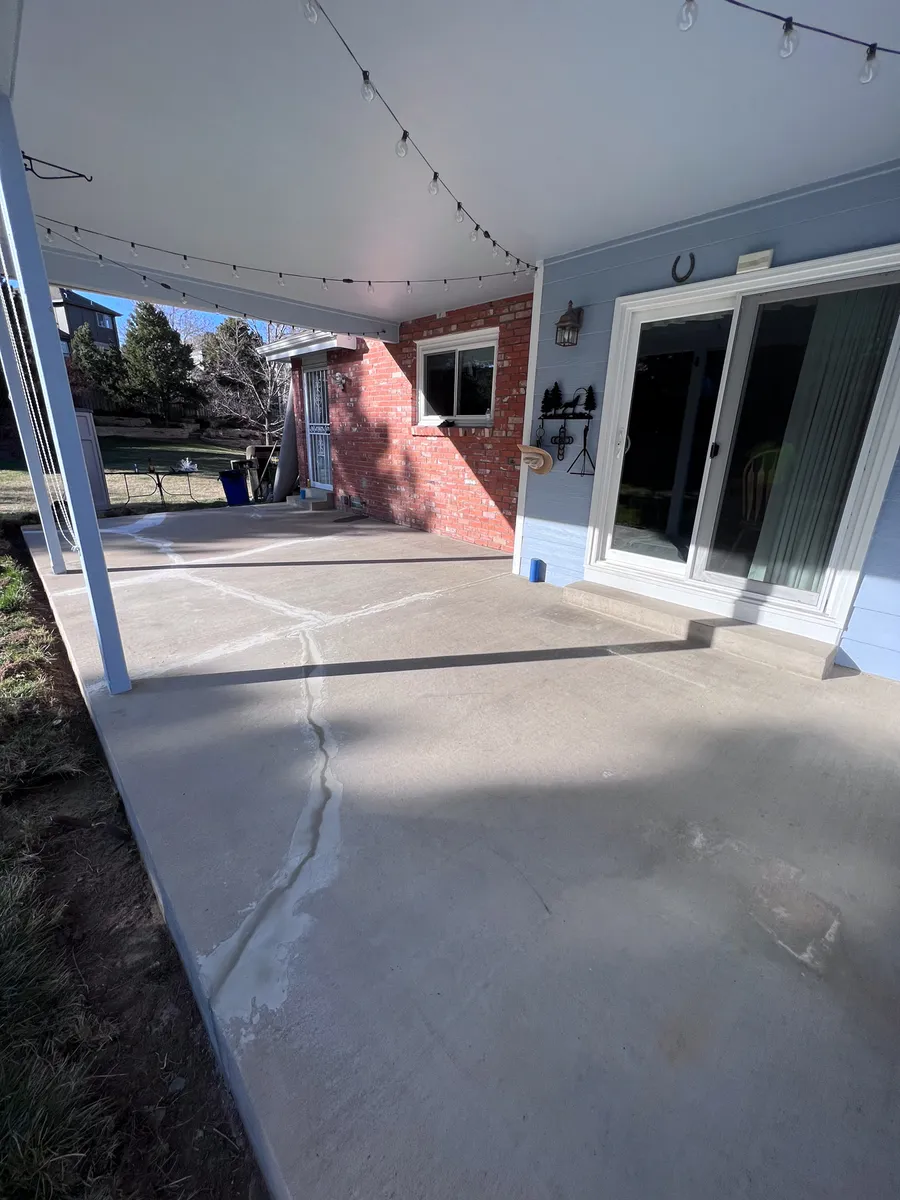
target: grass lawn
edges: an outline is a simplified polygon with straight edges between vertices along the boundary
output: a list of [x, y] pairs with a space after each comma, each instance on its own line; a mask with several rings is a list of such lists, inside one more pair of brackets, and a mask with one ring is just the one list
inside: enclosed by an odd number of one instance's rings
[[55, 628], [32, 572], [0, 537], [0, 1197], [4, 1200], [243, 1200], [262, 1193], [239, 1123], [217, 1073], [190, 989], [150, 887]]
[[[167, 442], [142, 437], [100, 437], [99, 442], [106, 472], [111, 505], [116, 509], [138, 512], [156, 511], [162, 507], [153, 481], [145, 475], [133, 473], [136, 465], [139, 472], [145, 472], [149, 465], [164, 472], [177, 466], [182, 459], [188, 458], [197, 464], [198, 471], [190, 477], [190, 496], [187, 478], [180, 475], [165, 479], [166, 508], [190, 506], [192, 500], [205, 505], [225, 503], [218, 473], [229, 466], [232, 458], [243, 458], [243, 446], [201, 441]], [[0, 459], [0, 516], [20, 519], [37, 511], [27, 471], [21, 466], [7, 459]], [[127, 482], [119, 472], [128, 472]]]

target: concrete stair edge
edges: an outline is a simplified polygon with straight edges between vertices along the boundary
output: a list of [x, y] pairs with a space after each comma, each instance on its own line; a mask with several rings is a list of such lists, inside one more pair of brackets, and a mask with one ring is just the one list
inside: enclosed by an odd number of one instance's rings
[[725, 653], [816, 679], [826, 679], [832, 667], [837, 647], [816, 640], [771, 629], [675, 604], [580, 580], [562, 588], [564, 601], [615, 619], [663, 634], [719, 650]]

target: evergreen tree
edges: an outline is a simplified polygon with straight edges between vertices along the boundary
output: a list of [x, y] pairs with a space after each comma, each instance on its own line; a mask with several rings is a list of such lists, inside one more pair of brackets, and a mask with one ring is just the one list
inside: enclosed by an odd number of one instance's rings
[[593, 385], [589, 385], [584, 400], [583, 405], [585, 413], [593, 413], [597, 407], [597, 402]]
[[70, 340], [70, 359], [86, 389], [94, 393], [92, 400], [95, 406], [104, 409], [114, 409], [124, 403], [125, 381], [125, 366], [118, 346], [99, 346], [95, 343], [88, 324], [83, 324], [76, 329]]
[[562, 407], [562, 393], [558, 381], [555, 381], [550, 390], [551, 401], [552, 407], [552, 411], [558, 413]]
[[141, 408], [161, 414], [168, 420], [173, 406], [196, 398], [196, 389], [191, 379], [193, 364], [191, 348], [184, 344], [180, 335], [170, 324], [159, 308], [150, 303], [143, 302], [136, 305], [127, 323], [123, 354], [128, 390], [132, 403]]

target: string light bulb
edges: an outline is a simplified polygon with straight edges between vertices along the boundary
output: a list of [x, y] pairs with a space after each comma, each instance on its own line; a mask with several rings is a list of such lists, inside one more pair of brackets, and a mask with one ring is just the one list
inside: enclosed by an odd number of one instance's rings
[[48, 245], [53, 244], [53, 234], [51, 229], [48, 225], [45, 232], [45, 240]]
[[782, 35], [779, 47], [779, 55], [783, 58], [788, 58], [796, 51], [799, 41], [799, 35], [794, 25], [792, 18], [788, 17], [784, 22]]
[[74, 237], [77, 242], [82, 243], [82, 236], [79, 228], [76, 224], [73, 228]]
[[239, 273], [236, 264], [233, 264], [231, 273], [234, 280], [239, 279]]
[[323, 277], [321, 283], [321, 287], [323, 291], [328, 291], [328, 286], [327, 281], [325, 277]]
[[98, 266], [102, 268], [104, 265], [104, 258], [102, 254], [98, 254]]
[[311, 24], [316, 24], [318, 17], [318, 9], [315, 0], [305, 0], [304, 7], [305, 16]]
[[478, 288], [479, 290], [483, 289], [483, 277], [479, 275], [478, 280]]
[[397, 142], [395, 146], [395, 151], [398, 157], [402, 159], [406, 157], [408, 153], [408, 144], [409, 134], [407, 130], [403, 130], [401, 137]]
[[282, 272], [278, 272], [278, 282], [280, 287], [284, 288], [285, 284], [283, 274]]
[[406, 291], [408, 295], [412, 295], [412, 286], [410, 281], [408, 280], [406, 284]]
[[370, 103], [374, 100], [376, 93], [368, 71], [363, 69], [362, 72], [361, 95], [364, 101]]
[[864, 62], [858, 77], [861, 84], [867, 84], [873, 81], [878, 71], [877, 47], [877, 43], [872, 43], [867, 48]]
[[187, 306], [187, 298], [186, 293], [182, 292], [181, 295], [181, 300], [180, 302], [182, 306]]
[[437, 196], [439, 192], [439, 173], [434, 170], [432, 178], [428, 185], [428, 191], [430, 195]]
[[463, 223], [464, 219], [464, 214], [462, 206], [462, 202], [458, 201], [455, 216], [455, 221], [459, 224]]
[[469, 240], [474, 244], [477, 240], [480, 226], [476, 224], [471, 231]]
[[182, 259], [183, 259], [182, 266], [184, 271], [189, 271], [189, 262], [187, 256], [183, 254]]
[[367, 286], [367, 294], [374, 294], [375, 289], [371, 280], [369, 280]]
[[146, 275], [142, 275], [142, 285], [146, 290], [149, 286], [148, 280]]
[[445, 293], [449, 291], [449, 287], [448, 280], [445, 278], [443, 282], [443, 290]]
[[497, 258], [499, 255], [499, 248], [497, 242], [493, 240], [492, 247], [492, 257]]
[[507, 252], [505, 259], [505, 264], [507, 267], [511, 267], [513, 263], [513, 259], [511, 253]]
[[695, 22], [698, 8], [697, 4], [697, 0], [684, 0], [679, 12], [678, 21], [678, 28], [682, 31], [687, 31], [691, 29]]
[[131, 241], [130, 246], [130, 251], [131, 257], [136, 259], [138, 256], [138, 251], [135, 243]]

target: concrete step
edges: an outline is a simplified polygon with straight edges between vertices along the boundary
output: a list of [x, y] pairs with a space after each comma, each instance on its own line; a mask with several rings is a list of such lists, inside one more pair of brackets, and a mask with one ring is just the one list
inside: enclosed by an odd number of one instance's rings
[[828, 643], [715, 615], [703, 610], [686, 607], [582, 580], [562, 588], [565, 601], [606, 616], [674, 637], [704, 645], [734, 655], [816, 679], [826, 678], [832, 666], [836, 648]]

